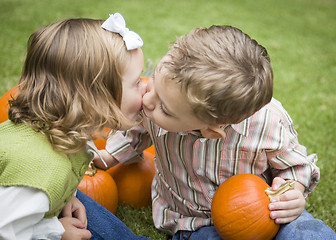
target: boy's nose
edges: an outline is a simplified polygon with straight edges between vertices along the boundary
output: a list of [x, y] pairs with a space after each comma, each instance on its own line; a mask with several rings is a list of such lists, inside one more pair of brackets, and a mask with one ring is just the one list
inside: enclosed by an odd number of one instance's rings
[[141, 95], [144, 96], [144, 95], [147, 91], [147, 84], [145, 83], [141, 83], [141, 87], [140, 92], [141, 90]]
[[149, 111], [153, 111], [155, 108], [155, 104], [154, 97], [155, 99], [155, 94], [154, 92], [149, 90], [148, 85], [146, 91], [146, 92], [143, 96], [143, 106]]
[[148, 92], [144, 94], [143, 99], [143, 106], [147, 109], [145, 110], [152, 111], [155, 109], [155, 105], [153, 104], [152, 97], [150, 92]]

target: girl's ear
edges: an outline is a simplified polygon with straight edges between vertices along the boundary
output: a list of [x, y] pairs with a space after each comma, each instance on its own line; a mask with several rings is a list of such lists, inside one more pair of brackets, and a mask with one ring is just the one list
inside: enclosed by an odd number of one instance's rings
[[224, 131], [220, 126], [221, 125], [212, 125], [205, 129], [202, 129], [200, 130], [203, 137], [206, 138], [212, 139], [225, 138], [226, 135]]

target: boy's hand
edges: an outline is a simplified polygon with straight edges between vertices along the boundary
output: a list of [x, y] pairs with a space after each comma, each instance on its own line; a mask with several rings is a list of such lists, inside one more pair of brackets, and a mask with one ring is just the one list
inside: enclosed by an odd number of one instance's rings
[[101, 160], [99, 156], [96, 154], [94, 154], [94, 156], [93, 161], [95, 166], [97, 167], [105, 170], [110, 168], [118, 164], [119, 162], [105, 150], [99, 150], [99, 153], [100, 155], [106, 163], [107, 164], [107, 168]]
[[90, 231], [87, 230], [85, 224], [82, 223], [79, 219], [71, 217], [63, 217], [58, 220], [62, 223], [62, 224], [65, 231], [61, 239], [64, 240], [84, 240], [89, 239], [91, 238], [91, 234]]
[[[282, 224], [291, 222], [300, 216], [304, 210], [305, 206], [305, 199], [303, 195], [304, 186], [296, 181], [294, 190], [290, 190], [278, 196], [272, 198], [270, 205], [269, 203], [269, 208], [271, 211], [270, 218], [275, 219], [275, 223]], [[285, 181], [284, 179], [277, 177], [273, 179], [272, 188], [274, 190], [278, 189]]]
[[64, 206], [61, 212], [62, 217], [68, 217], [73, 218], [71, 217], [78, 219], [84, 226], [85, 229], [87, 226], [87, 222], [86, 211], [84, 206], [74, 195], [69, 202]]

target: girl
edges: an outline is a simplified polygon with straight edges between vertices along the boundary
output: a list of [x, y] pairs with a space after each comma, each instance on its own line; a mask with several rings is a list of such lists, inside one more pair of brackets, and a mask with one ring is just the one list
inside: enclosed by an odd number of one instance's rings
[[[27, 54], [19, 84], [19, 91], [15, 99], [10, 101], [9, 120], [0, 125], [0, 239], [82, 239], [96, 238], [113, 239], [143, 239], [132, 234], [128, 228], [114, 216], [80, 192], [76, 193], [82, 203], [73, 195], [93, 156], [92, 152], [97, 151], [92, 144], [87, 144], [93, 134], [100, 133], [105, 126], [114, 129], [126, 129], [134, 124], [142, 107], [142, 97], [145, 90], [140, 78], [143, 68], [142, 40], [137, 34], [127, 29], [123, 18], [119, 13], [112, 15], [102, 26], [103, 21], [90, 19], [67, 19], [42, 28], [29, 37]], [[105, 225], [110, 231], [106, 232]], [[100, 222], [94, 222], [98, 218]]]

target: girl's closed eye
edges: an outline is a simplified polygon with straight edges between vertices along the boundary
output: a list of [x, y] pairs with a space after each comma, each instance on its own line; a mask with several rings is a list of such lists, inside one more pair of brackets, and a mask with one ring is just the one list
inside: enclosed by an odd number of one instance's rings
[[141, 85], [142, 81], [141, 78], [139, 78], [136, 83], [137, 86]]

